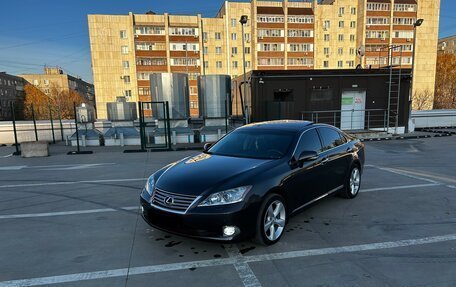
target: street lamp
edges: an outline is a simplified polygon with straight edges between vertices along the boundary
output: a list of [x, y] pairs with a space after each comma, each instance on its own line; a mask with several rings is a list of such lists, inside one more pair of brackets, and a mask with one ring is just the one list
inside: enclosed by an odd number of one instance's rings
[[[409, 94], [409, 110], [408, 119], [409, 121], [411, 117], [413, 98], [413, 89], [415, 61], [416, 47], [416, 33], [417, 27], [421, 26], [423, 24], [424, 20], [425, 19], [417, 19], [413, 26], [414, 27], [413, 34], [413, 48], [412, 59], [411, 76], [411, 80]], [[406, 132], [410, 131], [409, 130], [409, 126], [410, 125], [406, 124]]]
[[[239, 21], [241, 23], [242, 29], [242, 39], [243, 59], [243, 70], [244, 74], [243, 91], [243, 97], [246, 97], [246, 86], [247, 82], [246, 77], [246, 67], [245, 48], [245, 41], [244, 26], [248, 21], [248, 16], [246, 15], [242, 15]], [[245, 111], [245, 115], [246, 123], [248, 124], [249, 122], [248, 109], [246, 104], [243, 108]], [[245, 99], [247, 98], [244, 98], [244, 103], [246, 103]]]

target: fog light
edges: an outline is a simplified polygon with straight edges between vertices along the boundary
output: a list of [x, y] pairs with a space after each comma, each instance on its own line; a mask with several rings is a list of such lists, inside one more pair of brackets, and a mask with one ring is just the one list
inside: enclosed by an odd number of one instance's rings
[[142, 205], [140, 208], [142, 213], [144, 213], [144, 207]]
[[236, 232], [236, 227], [234, 226], [224, 226], [223, 228], [223, 232], [224, 236], [233, 236]]

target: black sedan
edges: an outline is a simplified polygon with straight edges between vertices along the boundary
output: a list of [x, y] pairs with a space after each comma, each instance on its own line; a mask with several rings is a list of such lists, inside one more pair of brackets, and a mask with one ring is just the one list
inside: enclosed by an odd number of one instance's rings
[[332, 194], [337, 194], [350, 199], [356, 197], [359, 191], [364, 161], [364, 147], [363, 143], [332, 126], [302, 121], [275, 121], [251, 124], [241, 127], [230, 133], [211, 146], [207, 144], [203, 153], [180, 160], [165, 167], [150, 176], [140, 197], [143, 219], [153, 227], [173, 233], [201, 238], [227, 241], [254, 237], [257, 242], [268, 245], [277, 242], [282, 235], [289, 217], [318, 200]]

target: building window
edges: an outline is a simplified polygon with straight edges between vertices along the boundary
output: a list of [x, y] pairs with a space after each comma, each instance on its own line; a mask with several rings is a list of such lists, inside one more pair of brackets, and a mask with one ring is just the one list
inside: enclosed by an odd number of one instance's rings
[[209, 37], [208, 33], [207, 32], [203, 32], [203, 41], [207, 41]]
[[181, 43], [171, 43], [170, 46], [170, 50], [173, 51], [199, 51], [199, 44]]
[[123, 39], [127, 39], [127, 31], [125, 30], [121, 30], [120, 33], [120, 38]]
[[221, 67], [222, 69], [222, 61], [216, 61], [216, 68], [220, 69]]
[[143, 42], [136, 42], [136, 50], [155, 51], [160, 50], [166, 50], [166, 43], [161, 43]]
[[198, 36], [198, 28], [192, 28], [174, 27], [170, 27], [169, 30], [170, 35], [174, 35], [193, 36]]
[[288, 16], [288, 23], [307, 23], [309, 24], [314, 22], [314, 20], [313, 16], [309, 16], [305, 15], [307, 16]]
[[355, 49], [354, 48], [350, 48], [350, 55], [354, 55], [355, 53]]
[[203, 50], [203, 54], [206, 55], [208, 54], [208, 47], [204, 47]]
[[232, 55], [237, 55], [238, 51], [237, 47], [232, 47]]
[[330, 41], [330, 35], [328, 34], [324, 34], [324, 41]]
[[413, 24], [417, 21], [416, 20], [415, 18], [396, 18], [396, 16], [393, 20], [393, 23], [396, 25], [415, 25]]
[[350, 36], [350, 41], [353, 42], [355, 41], [355, 36], [356, 35], [352, 34]]
[[237, 41], [237, 34], [235, 33], [231, 33], [231, 40], [235, 41], [236, 39]]
[[338, 61], [338, 65], [337, 63], [338, 67], [338, 68], [342, 68], [343, 66], [343, 61]]
[[130, 76], [126, 75], [127, 76], [123, 76], [124, 83], [130, 83], [131, 79], [130, 80]]
[[33, 85], [37, 86], [38, 84], [39, 86], [39, 80], [35, 79], [33, 81]]
[[250, 54], [251, 48], [249, 47], [245, 47], [244, 52], [245, 50], [245, 54]]
[[284, 51], [284, 44], [272, 43], [262, 43], [258, 44], [258, 50], [261, 51], [268, 51], [266, 52], [273, 51]]
[[250, 41], [250, 34], [249, 33], [245, 33], [244, 35], [244, 39], [248, 44]]
[[344, 21], [339, 21], [339, 28], [344, 28]]
[[394, 38], [405, 38], [412, 39], [413, 37], [413, 31], [395, 31], [393, 32]]
[[142, 66], [166, 66], [167, 64], [167, 59], [165, 58], [137, 58], [136, 63], [137, 65]]
[[343, 55], [343, 48], [338, 48], [338, 55]]
[[313, 31], [311, 30], [301, 30], [291, 29], [293, 30], [288, 30], [288, 37], [313, 37]]
[[324, 53], [325, 55], [329, 55], [330, 51], [329, 47], [325, 47], [324, 49]]
[[251, 66], [251, 62], [250, 61], [246, 61], [245, 64], [245, 68], [250, 68]]
[[171, 58], [171, 65], [174, 66], [199, 66], [200, 64], [200, 60], [196, 58]]
[[313, 59], [311, 58], [288, 58], [287, 63], [290, 66], [312, 66], [313, 64]]
[[122, 46], [121, 49], [122, 54], [128, 54], [129, 52], [128, 46]]
[[313, 51], [313, 44], [288, 44], [288, 51], [291, 52], [309, 52]]
[[283, 23], [284, 21], [284, 17], [282, 16], [264, 15], [260, 15], [258, 16], [257, 17], [257, 22], [262, 23]]
[[193, 109], [198, 109], [198, 102], [196, 101], [190, 101], [190, 108]]
[[352, 7], [351, 9], [351, 13], [352, 15], [356, 15], [356, 7]]
[[222, 48], [220, 47], [216, 47], [216, 54], [219, 55], [222, 53]]
[[325, 68], [329, 68], [329, 61], [323, 61], [323, 67]]
[[124, 69], [128, 69], [129, 67], [129, 61], [122, 61], [122, 65]]
[[205, 68], [209, 68], [209, 62], [208, 61], [204, 61], [204, 66]]
[[367, 25], [389, 25], [389, 18], [372, 17], [368, 17], [367, 20]]
[[323, 29], [329, 29], [330, 27], [330, 20], [325, 20], [324, 23], [323, 27], [325, 28]]
[[282, 58], [259, 58], [258, 61], [258, 65], [263, 66], [283, 66], [284, 64], [284, 59]]
[[[370, 39], [374, 38], [383, 39], [389, 38], [389, 31], [374, 31], [370, 30], [372, 31], [366, 31], [366, 38], [370, 38]], [[412, 33], [413, 35], [413, 32]]]
[[394, 4], [394, 10], [397, 11], [412, 12], [416, 12], [416, 5], [414, 4]]
[[221, 33], [219, 32], [215, 32], [215, 39], [217, 40], [221, 40]]
[[340, 41], [344, 41], [344, 35], [343, 34], [339, 34], [338, 36], [338, 40]]
[[388, 3], [367, 3], [367, 10], [370, 11], [389, 11], [390, 9], [390, 4]]
[[[49, 80], [45, 79], [43, 80], [44, 84], [45, 85], [49, 85]], [[10, 84], [10, 82], [8, 81], [9, 86]]]
[[197, 94], [198, 92], [198, 90], [196, 86], [190, 86], [189, 89], [190, 90], [190, 94]]
[[237, 21], [237, 19], [233, 18], [231, 20], [231, 27], [236, 27]]
[[135, 29], [135, 34], [142, 35], [165, 35], [165, 27], [159, 26], [136, 26]]
[[351, 68], [353, 68], [355, 66], [355, 62], [353, 61], [347, 61], [348, 66]]
[[139, 88], [138, 89], [138, 94], [141, 96], [146, 96], [150, 95], [150, 88], [141, 87]]
[[232, 61], [232, 68], [237, 69], [238, 67], [238, 61]]
[[140, 80], [149, 80], [150, 78], [150, 73], [140, 72], [142, 73], [137, 73], [137, 79]]
[[345, 10], [344, 7], [339, 7], [339, 15], [344, 15]]
[[132, 95], [131, 90], [124, 90], [124, 96], [128, 98], [130, 98]]
[[259, 29], [258, 32], [258, 37], [262, 38], [263, 37], [283, 37], [284, 35], [284, 30], [276, 29]]
[[356, 21], [351, 21], [350, 24], [350, 28], [356, 28]]

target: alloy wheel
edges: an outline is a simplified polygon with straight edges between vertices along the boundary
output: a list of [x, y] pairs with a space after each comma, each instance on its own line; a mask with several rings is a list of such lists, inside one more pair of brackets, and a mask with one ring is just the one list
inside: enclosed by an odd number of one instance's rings
[[355, 167], [355, 169], [354, 167], [351, 173], [350, 180], [349, 186], [350, 184], [350, 193], [354, 196], [359, 192], [360, 184], [360, 174], [359, 169]]
[[277, 240], [283, 232], [285, 226], [286, 218], [286, 213], [285, 208], [283, 204], [280, 200], [274, 200], [269, 206], [265, 214], [264, 221], [264, 232], [269, 241], [273, 241]]

